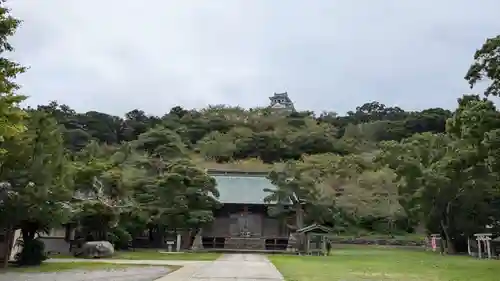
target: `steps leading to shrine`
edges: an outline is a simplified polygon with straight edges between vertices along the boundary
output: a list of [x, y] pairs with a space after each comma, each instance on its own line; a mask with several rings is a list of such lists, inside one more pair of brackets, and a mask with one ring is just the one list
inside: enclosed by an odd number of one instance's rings
[[259, 238], [251, 238], [235, 237], [231, 237], [225, 239], [224, 249], [230, 249], [235, 250], [239, 249], [254, 250], [265, 250], [265, 239]]

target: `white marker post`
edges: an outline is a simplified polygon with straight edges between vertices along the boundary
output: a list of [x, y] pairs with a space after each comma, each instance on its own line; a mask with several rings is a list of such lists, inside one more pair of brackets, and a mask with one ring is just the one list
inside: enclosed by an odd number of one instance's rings
[[168, 252], [172, 252], [172, 246], [174, 243], [174, 241], [167, 241], [168, 248]]

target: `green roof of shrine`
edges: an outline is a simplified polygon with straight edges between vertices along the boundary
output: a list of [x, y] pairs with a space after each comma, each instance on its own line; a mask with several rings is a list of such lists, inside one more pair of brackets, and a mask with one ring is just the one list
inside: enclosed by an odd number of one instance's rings
[[272, 193], [266, 190], [276, 190], [276, 186], [271, 183], [266, 177], [265, 174], [259, 173], [212, 173], [211, 177], [214, 177], [217, 183], [217, 188], [219, 192], [219, 202], [223, 203], [240, 204], [268, 204], [264, 199]]

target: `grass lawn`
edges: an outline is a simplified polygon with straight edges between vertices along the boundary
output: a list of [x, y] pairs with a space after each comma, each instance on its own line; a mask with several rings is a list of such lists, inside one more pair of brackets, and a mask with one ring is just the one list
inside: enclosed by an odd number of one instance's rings
[[378, 247], [362, 246], [364, 247], [349, 247], [332, 250], [332, 255], [328, 257], [316, 257], [271, 255], [269, 258], [284, 276], [287, 281], [335, 281], [339, 280], [348, 281], [385, 281], [389, 280], [406, 281], [491, 281], [500, 280], [500, 260], [480, 260], [469, 257], [459, 256], [442, 256], [438, 254], [414, 250], [393, 249]]
[[[134, 251], [117, 251], [111, 259], [117, 259], [140, 260], [187, 260], [208, 261], [212, 261], [218, 258], [221, 254], [217, 253], [201, 252], [197, 253], [162, 253], [157, 250], [147, 250], [142, 249]], [[76, 257], [65, 255], [53, 255], [49, 257], [56, 258], [74, 258]]]
[[138, 250], [134, 251], [120, 251], [112, 258], [117, 259], [145, 260], [187, 260], [208, 261], [212, 261], [220, 257], [219, 253], [200, 252], [198, 253], [162, 253], [157, 250]]
[[[6, 269], [0, 269], [0, 274], [3, 272], [21, 272], [28, 273], [51, 272], [55, 272], [71, 270], [83, 270], [87, 271], [92, 270], [102, 270], [115, 269], [135, 267], [144, 265], [133, 265], [113, 264], [94, 262], [79, 263], [77, 262], [62, 262], [60, 263], [43, 263], [39, 266], [21, 267], [15, 267], [13, 266]], [[167, 266], [173, 270], [175, 270], [179, 268], [176, 266]]]

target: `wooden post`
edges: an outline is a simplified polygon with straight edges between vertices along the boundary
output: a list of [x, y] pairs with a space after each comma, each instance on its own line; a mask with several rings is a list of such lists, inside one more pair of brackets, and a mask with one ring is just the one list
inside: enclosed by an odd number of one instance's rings
[[326, 242], [326, 238], [325, 236], [321, 236], [322, 238], [322, 251], [324, 256], [327, 256], [328, 255], [327, 251]]
[[[295, 206], [296, 209], [295, 218], [296, 229], [302, 229], [304, 226], [304, 211], [301, 204], [300, 203]], [[307, 248], [307, 241], [304, 241], [307, 239], [305, 234], [303, 233], [299, 233], [296, 237], [298, 241], [299, 249], [304, 249], [302, 248]], [[306, 253], [308, 250], [306, 249]]]
[[308, 232], [305, 236], [306, 236], [306, 254], [309, 255], [310, 253], [310, 236]]

